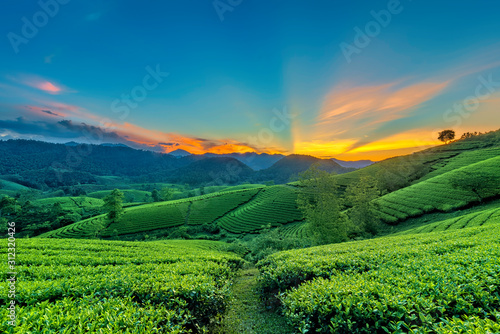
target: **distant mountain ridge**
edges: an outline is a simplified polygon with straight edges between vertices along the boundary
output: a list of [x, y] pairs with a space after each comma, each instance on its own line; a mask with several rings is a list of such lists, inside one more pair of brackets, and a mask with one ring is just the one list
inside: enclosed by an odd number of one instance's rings
[[182, 149], [176, 149], [176, 150], [166, 153], [168, 154], [177, 157], [183, 157], [191, 155], [191, 153]]
[[345, 161], [334, 158], [330, 159], [332, 160], [340, 165], [340, 166], [348, 168], [354, 168], [358, 169], [366, 167], [376, 162], [369, 160]]
[[81, 184], [97, 184], [102, 176], [114, 176], [137, 182], [166, 182], [183, 184], [187, 183], [193, 186], [231, 184], [242, 182], [259, 183], [273, 181], [277, 184], [285, 183], [297, 177], [298, 173], [305, 171], [314, 163], [319, 163], [322, 169], [341, 174], [355, 169], [346, 168], [329, 159], [321, 159], [310, 156], [294, 155], [243, 153], [193, 155], [183, 150], [177, 150], [174, 155], [134, 149], [125, 145], [105, 144], [95, 145], [72, 142], [60, 144], [31, 140], [0, 140], [0, 176], [4, 179], [29, 187], [44, 190]]
[[272, 154], [262, 153], [260, 154], [252, 152], [250, 153], [236, 153], [222, 154], [206, 153], [202, 156], [209, 157], [230, 157], [238, 160], [245, 164], [251, 168], [256, 171], [262, 170], [271, 167], [275, 163], [285, 157], [285, 155], [279, 154]]
[[270, 179], [275, 180], [276, 183], [285, 183], [290, 181], [294, 178], [298, 176], [298, 174], [308, 169], [314, 164], [318, 164], [320, 169], [329, 172], [334, 172], [338, 174], [346, 173], [355, 170], [354, 168], [346, 168], [341, 166], [337, 163], [329, 159], [322, 159], [307, 155], [292, 154], [281, 159], [268, 168], [257, 172], [257, 180], [263, 180]]

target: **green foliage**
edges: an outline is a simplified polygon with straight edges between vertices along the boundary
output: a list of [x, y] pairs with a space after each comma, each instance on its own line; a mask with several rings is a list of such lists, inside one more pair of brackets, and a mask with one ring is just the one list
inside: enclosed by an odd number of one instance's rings
[[380, 223], [379, 219], [376, 213], [375, 206], [373, 200], [379, 197], [380, 192], [377, 186], [377, 181], [372, 177], [363, 175], [357, 183], [351, 183], [347, 188], [345, 194], [347, 202], [351, 207], [349, 214], [349, 218], [354, 225], [362, 231], [365, 231], [371, 234], [376, 234], [378, 231]]
[[[17, 279], [25, 284], [16, 285], [16, 310], [18, 322], [16, 329], [19, 333], [64, 331], [68, 333], [91, 332], [110, 333], [175, 333], [204, 332], [210, 320], [224, 311], [229, 299], [229, 286], [235, 271], [244, 263], [238, 256], [207, 249], [203, 251], [187, 243], [76, 241], [71, 240], [21, 239], [15, 242], [24, 254], [16, 260]], [[9, 333], [7, 322], [8, 309], [3, 307], [0, 311], [0, 332]], [[6, 273], [2, 273], [1, 290], [7, 290]], [[9, 301], [8, 294], [1, 294], [0, 300], [5, 306]]]
[[159, 202], [161, 201], [161, 197], [159, 191], [156, 189], [154, 189], [152, 193], [152, 198], [154, 202]]
[[103, 199], [104, 203], [103, 208], [108, 211], [107, 216], [111, 223], [117, 222], [120, 217], [123, 213], [123, 204], [124, 194], [120, 190], [116, 189]]
[[338, 187], [334, 178], [327, 172], [320, 170], [317, 166], [313, 165], [310, 169], [300, 174], [300, 179], [299, 183], [301, 190], [297, 200], [298, 207], [302, 211], [317, 244], [323, 244], [346, 241], [349, 227], [347, 218], [341, 211], [343, 204], [339, 194]]
[[245, 258], [253, 262], [261, 260], [271, 254], [281, 251], [312, 246], [315, 242], [313, 238], [301, 238], [294, 236], [284, 234], [278, 229], [268, 229], [244, 245], [252, 252]]
[[445, 333], [460, 329], [495, 328], [494, 322], [498, 320], [498, 306], [500, 302], [500, 236], [497, 223], [493, 225], [450, 232], [384, 238], [281, 252], [270, 256], [256, 265], [261, 270], [260, 285], [265, 297], [278, 294], [283, 306], [284, 314], [299, 332], [344, 333], [410, 332], [421, 333], [437, 331]]
[[16, 199], [9, 196], [3, 196], [0, 200], [0, 216], [10, 216], [15, 215], [19, 207]]

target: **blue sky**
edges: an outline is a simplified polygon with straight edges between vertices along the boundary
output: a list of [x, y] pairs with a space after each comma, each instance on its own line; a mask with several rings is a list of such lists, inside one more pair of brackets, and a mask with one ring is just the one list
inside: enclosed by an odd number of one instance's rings
[[500, 129], [500, 35], [499, 4], [495, 1], [458, 2], [454, 1], [291, 1], [276, 3], [242, 0], [198, 1], [99, 1], [53, 0], [30, 3], [6, 0], [0, 16], [2, 38], [0, 44], [0, 134], [2, 138], [29, 138], [59, 142], [121, 142], [135, 147], [167, 152], [180, 147], [192, 152], [239, 152], [300, 153], [326, 157], [382, 159], [436, 145], [437, 130], [452, 128], [458, 132]]

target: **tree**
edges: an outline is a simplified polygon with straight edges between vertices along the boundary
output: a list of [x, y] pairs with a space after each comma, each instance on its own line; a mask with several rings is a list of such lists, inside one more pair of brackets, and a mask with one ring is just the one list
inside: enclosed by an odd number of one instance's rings
[[0, 201], [0, 216], [3, 216], [8, 215], [8, 216], [16, 214], [18, 210], [18, 204], [16, 199], [9, 196], [4, 196]]
[[152, 194], [153, 202], [157, 202], [161, 201], [161, 197], [160, 194], [157, 189], [154, 189], [152, 192]]
[[103, 208], [108, 211], [107, 215], [108, 219], [112, 222], [116, 222], [123, 213], [123, 205], [124, 193], [117, 189], [115, 189], [103, 199], [104, 203]]
[[341, 213], [342, 201], [338, 193], [338, 186], [332, 175], [327, 172], [320, 170], [315, 163], [306, 171], [299, 175], [299, 185], [301, 188], [297, 201], [298, 207], [302, 211], [311, 231], [316, 243], [321, 244], [340, 242], [347, 240], [348, 221], [346, 216]]
[[53, 204], [50, 210], [50, 217], [54, 220], [63, 214], [63, 210], [64, 211], [60, 202], [57, 202]]
[[161, 200], [166, 201], [170, 200], [173, 196], [174, 192], [173, 189], [171, 189], [167, 187], [163, 187], [160, 191], [160, 196]]
[[349, 213], [349, 216], [353, 224], [363, 231], [373, 234], [377, 233], [380, 222], [375, 210], [373, 200], [380, 196], [380, 192], [377, 186], [377, 180], [370, 176], [362, 176], [358, 182], [349, 184], [346, 190], [346, 197], [347, 201], [352, 207]]
[[451, 130], [447, 129], [449, 130], [444, 130], [440, 132], [439, 131], [438, 140], [445, 142], [446, 143], [447, 143], [455, 138], [455, 131]]

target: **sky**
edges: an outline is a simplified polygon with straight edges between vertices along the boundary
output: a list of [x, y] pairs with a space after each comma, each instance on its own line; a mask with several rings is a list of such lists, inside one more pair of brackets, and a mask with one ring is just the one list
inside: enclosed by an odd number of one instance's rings
[[416, 0], [364, 1], [330, 0], [272, 2], [259, 0], [109, 1], [46, 0], [36, 1], [4, 0], [0, 20], [0, 139], [25, 138], [54, 142], [121, 143], [135, 148], [166, 152], [183, 149], [195, 154], [242, 152], [302, 154], [351, 160], [368, 159], [377, 160], [418, 151], [439, 144], [437, 132], [444, 129], [454, 129], [459, 137], [465, 131], [489, 131], [500, 129], [500, 3], [496, 1], [432, 1]]

